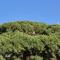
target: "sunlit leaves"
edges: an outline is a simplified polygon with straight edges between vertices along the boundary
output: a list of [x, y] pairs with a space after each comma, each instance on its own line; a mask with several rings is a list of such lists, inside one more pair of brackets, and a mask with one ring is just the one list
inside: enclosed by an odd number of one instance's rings
[[32, 58], [35, 60], [38, 60], [36, 59], [40, 60], [41, 55], [42, 56], [43, 58], [45, 57], [43, 56], [42, 55], [43, 54], [45, 53], [45, 55], [49, 55], [47, 56], [45, 58], [47, 59], [48, 57], [49, 56], [52, 58], [50, 55], [47, 54], [49, 54], [49, 51], [51, 55], [52, 53], [53, 58], [55, 56], [56, 58], [56, 53], [59, 57], [60, 55], [60, 25], [49, 25], [42, 23], [33, 22], [25, 21], [26, 22], [23, 21], [19, 22], [13, 22], [7, 23], [0, 25], [0, 60], [2, 60], [6, 59], [5, 56], [8, 55], [6, 56], [12, 55], [8, 58], [10, 58], [14, 60], [20, 60], [21, 56], [22, 56], [23, 59], [24, 53], [26, 53], [26, 55], [31, 54], [28, 56], [32, 55], [36, 55]]

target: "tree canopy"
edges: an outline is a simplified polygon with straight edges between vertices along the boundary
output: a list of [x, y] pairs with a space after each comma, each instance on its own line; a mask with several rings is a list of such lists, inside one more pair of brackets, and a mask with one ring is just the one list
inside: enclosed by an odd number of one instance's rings
[[60, 60], [60, 25], [54, 24], [55, 25], [50, 25], [43, 23], [36, 22], [24, 21], [16, 21], [18, 22], [13, 22], [1, 24], [0, 27], [0, 60]]

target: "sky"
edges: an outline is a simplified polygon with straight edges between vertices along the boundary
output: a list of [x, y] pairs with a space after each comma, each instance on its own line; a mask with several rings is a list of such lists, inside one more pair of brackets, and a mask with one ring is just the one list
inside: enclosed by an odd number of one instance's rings
[[60, 24], [60, 0], [0, 0], [0, 23], [2, 23], [14, 21], [19, 21], [17, 20], [22, 21], [20, 20], [27, 21], [33, 21], [42, 22], [50, 24]]

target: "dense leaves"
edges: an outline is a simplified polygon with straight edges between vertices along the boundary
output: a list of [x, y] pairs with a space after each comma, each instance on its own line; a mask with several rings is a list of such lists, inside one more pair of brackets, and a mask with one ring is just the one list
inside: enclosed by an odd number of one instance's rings
[[24, 21], [20, 21], [22, 22], [16, 21], [18, 22], [13, 22], [7, 23], [0, 25], [0, 60], [60, 60], [60, 25], [54, 24], [56, 25], [50, 25], [42, 23], [34, 22]]

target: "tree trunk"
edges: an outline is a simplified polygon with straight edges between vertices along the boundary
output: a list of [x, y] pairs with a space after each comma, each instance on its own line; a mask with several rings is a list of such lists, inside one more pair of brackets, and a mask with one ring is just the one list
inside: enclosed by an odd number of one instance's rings
[[31, 56], [25, 56], [24, 55], [23, 60], [31, 60], [30, 57]]
[[60, 60], [60, 57], [57, 53], [56, 56], [57, 60]]

